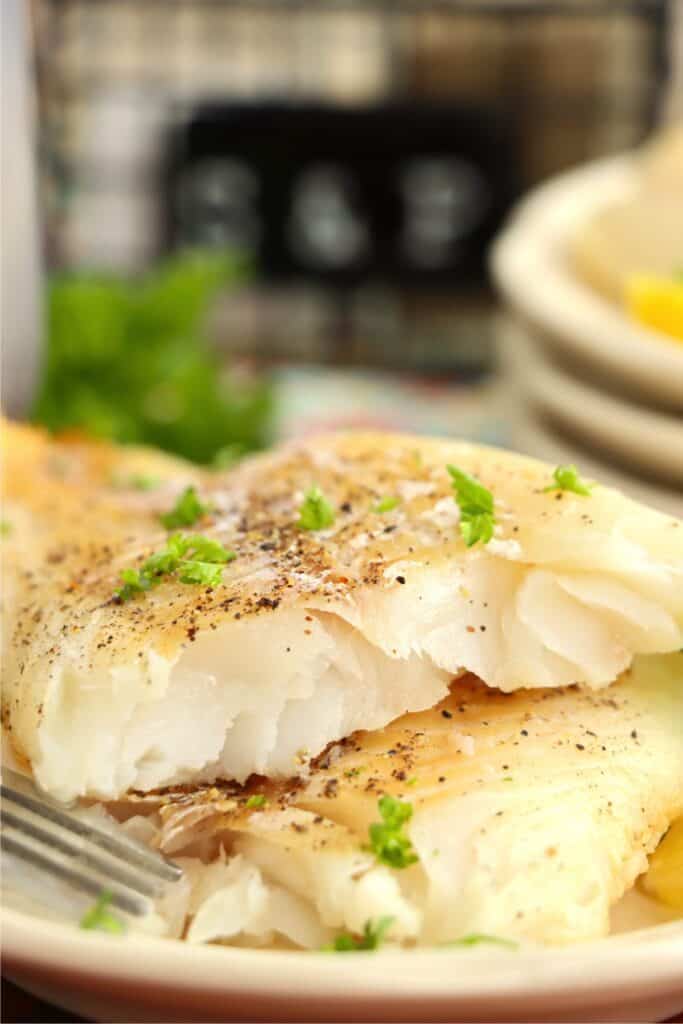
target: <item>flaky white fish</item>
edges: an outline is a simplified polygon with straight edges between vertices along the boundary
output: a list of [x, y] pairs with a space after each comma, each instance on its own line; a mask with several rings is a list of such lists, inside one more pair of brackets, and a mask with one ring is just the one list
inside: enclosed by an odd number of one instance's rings
[[[4, 427], [5, 516], [12, 531], [3, 540], [5, 575], [5, 641], [3, 655], [3, 719], [18, 754], [29, 763], [40, 784], [58, 797], [114, 797], [128, 790], [228, 778], [244, 781], [252, 772], [276, 778], [298, 774], [330, 743], [361, 729], [379, 729], [403, 713], [428, 709], [445, 697], [453, 678], [469, 670], [500, 691], [579, 684], [598, 690], [613, 681], [637, 653], [667, 652], [683, 647], [683, 528], [679, 522], [635, 503], [613, 490], [596, 484], [587, 495], [553, 488], [553, 467], [511, 453], [455, 442], [388, 434], [339, 434], [285, 446], [219, 475], [204, 474], [154, 453], [98, 445], [53, 443], [33, 430]], [[119, 603], [114, 600], [122, 569], [138, 569], [167, 543], [168, 533], [159, 519], [189, 482], [209, 509], [187, 530], [217, 541], [236, 554], [215, 586], [182, 583], [172, 574], [151, 590]], [[493, 496], [492, 534], [467, 547], [462, 535], [463, 515], [446, 466], [450, 464], [475, 477]], [[312, 531], [300, 525], [300, 508], [311, 487], [318, 486], [332, 510], [333, 520]], [[160, 477], [159, 487], [143, 491], [127, 484], [133, 467]]]
[[[683, 654], [641, 658], [608, 691], [592, 692], [576, 688], [499, 694], [468, 676], [433, 710], [404, 716], [381, 731], [357, 734], [327, 755], [300, 787], [253, 780], [245, 791], [228, 786], [158, 796], [154, 807], [159, 828], [157, 841], [176, 858], [199, 841], [224, 844], [234, 874], [259, 872], [264, 885], [287, 893], [308, 920], [310, 936], [343, 930], [362, 935], [366, 922], [392, 917], [391, 940], [430, 946], [478, 933], [530, 942], [561, 944], [600, 937], [608, 933], [610, 909], [647, 868], [647, 859], [672, 821], [683, 812]], [[402, 828], [418, 859], [399, 869], [378, 857], [368, 827], [382, 819], [377, 804], [384, 793], [411, 807], [412, 815]], [[195, 908], [189, 938], [233, 938], [249, 927], [226, 896], [212, 894], [212, 901]], [[261, 919], [296, 943], [291, 916], [274, 925], [265, 893]], [[215, 893], [228, 885], [217, 878]]]

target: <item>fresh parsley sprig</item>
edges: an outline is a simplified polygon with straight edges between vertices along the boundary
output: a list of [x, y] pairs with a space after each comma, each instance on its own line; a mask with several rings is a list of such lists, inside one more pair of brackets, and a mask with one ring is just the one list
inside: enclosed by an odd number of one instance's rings
[[371, 511], [376, 514], [383, 514], [393, 510], [400, 504], [399, 498], [392, 496], [389, 496], [382, 498], [372, 507]]
[[80, 928], [86, 930], [98, 930], [113, 934], [123, 934], [125, 930], [124, 922], [109, 910], [114, 895], [108, 890], [102, 890], [95, 904], [85, 913], [80, 922]]
[[169, 530], [192, 526], [200, 519], [211, 511], [211, 504], [201, 502], [194, 486], [188, 486], [178, 498], [172, 510], [159, 516], [164, 527]]
[[544, 488], [542, 492], [563, 491], [571, 492], [581, 496], [590, 496], [591, 494], [593, 485], [589, 484], [582, 480], [580, 475], [575, 465], [570, 464], [568, 465], [560, 465], [554, 470], [553, 475], [554, 483]]
[[347, 933], [343, 933], [337, 936], [330, 945], [324, 947], [324, 951], [335, 952], [349, 952], [372, 951], [377, 950], [383, 943], [387, 932], [395, 919], [391, 916], [385, 916], [378, 919], [375, 924], [371, 918], [364, 925], [363, 934], [359, 936]]
[[396, 869], [405, 869], [419, 860], [409, 837], [404, 833], [404, 825], [412, 818], [413, 808], [411, 804], [394, 798], [385, 794], [377, 802], [382, 821], [372, 823], [369, 827], [370, 843], [368, 849], [374, 854], [378, 861]]
[[263, 794], [252, 794], [247, 800], [245, 805], [246, 809], [263, 809], [268, 803], [267, 797]]
[[310, 531], [315, 531], [327, 528], [335, 522], [335, 512], [333, 506], [325, 497], [319, 487], [314, 485], [305, 493], [303, 501], [299, 509], [299, 518], [297, 522], [297, 527]]
[[455, 498], [460, 510], [459, 526], [461, 535], [468, 548], [480, 541], [485, 545], [492, 539], [495, 523], [493, 494], [479, 482], [476, 478], [456, 467], [448, 464], [447, 469], [451, 477], [452, 486], [455, 492]]
[[177, 533], [169, 537], [165, 548], [151, 555], [139, 569], [124, 569], [120, 576], [123, 585], [115, 593], [115, 599], [121, 603], [146, 592], [161, 583], [164, 577], [175, 576], [181, 583], [218, 586], [222, 579], [223, 566], [236, 558], [235, 552], [225, 548], [217, 541], [198, 534], [184, 535]]

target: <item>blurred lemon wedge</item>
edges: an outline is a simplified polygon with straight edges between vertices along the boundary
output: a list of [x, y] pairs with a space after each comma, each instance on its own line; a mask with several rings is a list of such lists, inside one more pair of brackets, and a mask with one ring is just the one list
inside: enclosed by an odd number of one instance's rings
[[631, 317], [643, 325], [656, 330], [678, 340], [683, 342], [683, 271], [675, 277], [670, 278], [646, 275], [634, 275], [627, 280], [625, 292], [627, 309]]
[[648, 895], [677, 910], [683, 911], [683, 818], [675, 822], [651, 858], [649, 869], [641, 881], [642, 888]]

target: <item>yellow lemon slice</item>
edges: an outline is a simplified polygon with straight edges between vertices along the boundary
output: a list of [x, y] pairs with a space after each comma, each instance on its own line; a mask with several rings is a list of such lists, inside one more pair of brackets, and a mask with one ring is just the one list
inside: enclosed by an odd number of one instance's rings
[[650, 866], [641, 883], [645, 892], [661, 902], [683, 912], [683, 817], [673, 825], [651, 858]]
[[679, 279], [654, 276], [636, 275], [628, 279], [626, 286], [626, 304], [630, 315], [640, 323], [683, 342], [683, 275]]

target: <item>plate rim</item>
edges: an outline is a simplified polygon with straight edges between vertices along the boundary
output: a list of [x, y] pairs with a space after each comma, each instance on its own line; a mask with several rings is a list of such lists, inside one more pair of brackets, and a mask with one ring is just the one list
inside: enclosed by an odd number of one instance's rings
[[508, 358], [524, 392], [536, 407], [560, 420], [567, 430], [576, 432], [585, 444], [591, 444], [620, 457], [629, 467], [632, 473], [653, 471], [663, 485], [676, 489], [683, 483], [683, 420], [669, 411], [660, 411], [630, 402], [624, 397], [603, 390], [582, 378], [573, 375], [561, 365], [552, 360], [538, 343], [517, 331], [507, 341], [515, 353], [508, 352]]
[[569, 235], [581, 218], [585, 218], [611, 200], [627, 194], [637, 181], [638, 156], [631, 153], [586, 164], [552, 178], [534, 189], [515, 206], [491, 248], [489, 258], [491, 276], [508, 304], [541, 331], [544, 345], [565, 348], [591, 365], [610, 371], [645, 397], [665, 401], [669, 408], [683, 409], [683, 344], [629, 320], [625, 314], [580, 279], [560, 257]]
[[[89, 979], [132, 980], [160, 985], [169, 991], [201, 990], [208, 997], [226, 991], [301, 998], [307, 989], [311, 996], [343, 1000], [365, 998], [405, 998], [470, 1000], [556, 998], [565, 993], [580, 994], [613, 991], [626, 995], [654, 985], [662, 993], [683, 994], [683, 920], [573, 946], [515, 951], [467, 950], [449, 951], [414, 950], [336, 957], [323, 954], [198, 945], [141, 934], [119, 937], [80, 931], [73, 925], [44, 920], [4, 906], [0, 914], [5, 968], [60, 969], [86, 975]], [[453, 971], [453, 956], [467, 958], [468, 972]], [[316, 957], [316, 979], [312, 981], [311, 958]], [[41, 941], [36, 944], [36, 923], [40, 919]]]

